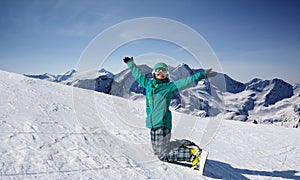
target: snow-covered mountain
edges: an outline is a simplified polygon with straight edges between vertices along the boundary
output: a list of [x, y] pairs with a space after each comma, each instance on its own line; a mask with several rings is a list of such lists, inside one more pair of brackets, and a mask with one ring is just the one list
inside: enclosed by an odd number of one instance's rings
[[40, 75], [25, 75], [25, 76], [33, 78], [41, 79], [50, 81], [55, 82], [61, 82], [66, 80], [72, 77], [76, 72], [76, 70], [72, 70], [70, 71], [69, 71], [61, 75], [54, 75], [47, 73]]
[[33, 78], [41, 79], [64, 84], [82, 88], [87, 89], [94, 90], [99, 92], [103, 92], [109, 94], [110, 92], [112, 81], [113, 83], [114, 75], [104, 69], [100, 70], [95, 70], [84, 72], [76, 72], [76, 70], [72, 70], [62, 75], [52, 75], [48, 73], [46, 73], [42, 75], [25, 75], [25, 76]]
[[[172, 139], [188, 138], [196, 142], [210, 153], [205, 167], [204, 176], [200, 176], [197, 172], [187, 167], [185, 163], [179, 164], [172, 164], [159, 161], [153, 155], [149, 138], [149, 130], [145, 128], [145, 118], [144, 99], [132, 100], [97, 92], [50, 82], [29, 78], [21, 75], [0, 71], [0, 179], [300, 179], [300, 161], [299, 156], [300, 148], [299, 139], [300, 133], [299, 129], [295, 129], [238, 122], [234, 121], [223, 121], [215, 126], [211, 126], [216, 122], [220, 122], [225, 117], [220, 114], [215, 117], [198, 117], [176, 112], [172, 107], [173, 121], [173, 128]], [[267, 107], [262, 105], [261, 107], [270, 108], [272, 104]]]
[[[178, 112], [182, 112], [188, 114], [197, 115], [202, 117], [215, 116], [221, 113], [226, 115], [229, 119], [258, 123], [272, 124], [289, 127], [300, 127], [299, 94], [299, 85], [294, 87], [280, 79], [267, 80], [255, 79], [247, 83], [241, 83], [231, 78], [225, 74], [219, 73], [216, 77], [208, 80], [203, 80], [196, 85], [181, 92], [174, 94], [171, 104]], [[103, 69], [103, 70], [78, 73], [74, 70], [62, 75], [55, 76], [47, 74], [34, 76], [30, 75], [29, 77], [37, 78], [92, 90], [122, 97], [136, 99], [144, 95], [145, 91], [133, 78], [129, 69], [127, 69], [115, 75]], [[176, 67], [169, 66], [170, 72], [170, 78], [172, 82], [186, 77], [203, 70], [201, 69], [191, 69], [187, 64], [182, 64]], [[151, 68], [145, 65], [139, 65], [140, 69], [150, 78], [152, 77], [151, 72]]]

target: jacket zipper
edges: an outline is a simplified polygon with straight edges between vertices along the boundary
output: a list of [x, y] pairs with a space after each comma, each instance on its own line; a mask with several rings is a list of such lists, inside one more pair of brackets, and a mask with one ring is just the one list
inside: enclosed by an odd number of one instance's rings
[[153, 123], [152, 114], [154, 107], [154, 91], [156, 86], [157, 88], [157, 85], [153, 85], [155, 86], [152, 85], [152, 91], [150, 94], [152, 95], [152, 102], [150, 102], [150, 97], [147, 99], [149, 99], [149, 103], [151, 108], [151, 113], [150, 120], [151, 126], [153, 129]]

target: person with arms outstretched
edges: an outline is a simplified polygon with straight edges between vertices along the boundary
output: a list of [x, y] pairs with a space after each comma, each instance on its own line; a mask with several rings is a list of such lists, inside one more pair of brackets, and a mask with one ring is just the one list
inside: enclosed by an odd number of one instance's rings
[[141, 71], [134, 62], [133, 57], [125, 57], [123, 60], [131, 71], [134, 78], [140, 85], [146, 89], [146, 127], [150, 129], [151, 138], [151, 142], [154, 153], [161, 161], [172, 162], [182, 161], [191, 162], [193, 167], [199, 165], [199, 158], [202, 150], [194, 143], [185, 139], [179, 147], [171, 147], [170, 142], [172, 126], [172, 116], [169, 108], [173, 93], [187, 88], [199, 81], [208, 78], [216, 76], [218, 74], [210, 69], [204, 72], [198, 72], [193, 75], [174, 82], [171, 82], [169, 78], [168, 66], [161, 62], [154, 65], [152, 73], [153, 78], [149, 79]]

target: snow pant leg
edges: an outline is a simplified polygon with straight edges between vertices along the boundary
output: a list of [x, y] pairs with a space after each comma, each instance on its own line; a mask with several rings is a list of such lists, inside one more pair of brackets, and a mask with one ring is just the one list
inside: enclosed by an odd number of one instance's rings
[[194, 148], [199, 148], [199, 146], [193, 142], [187, 139], [183, 139], [179, 140], [173, 141], [169, 143], [171, 151], [168, 153], [167, 157], [168, 161], [185, 161], [190, 162], [192, 161], [191, 154], [191, 149]]
[[152, 129], [151, 132], [151, 141], [153, 150], [155, 155], [158, 156], [159, 159], [163, 161], [166, 161], [165, 157], [169, 150], [170, 136], [171, 138], [171, 132], [169, 129], [163, 128], [158, 128], [156, 129]]
[[171, 149], [171, 150], [166, 156], [167, 161], [169, 162], [184, 161], [191, 162], [191, 149], [186, 147], [180, 146], [182, 147]]
[[169, 129], [163, 128], [159, 128], [154, 130], [152, 128], [151, 133], [151, 141], [153, 150], [155, 155], [157, 155], [160, 160], [165, 161], [171, 162], [182, 161], [190, 161], [191, 157], [190, 148], [188, 148], [182, 145], [178, 147], [179, 146], [171, 148], [170, 144], [171, 132]]

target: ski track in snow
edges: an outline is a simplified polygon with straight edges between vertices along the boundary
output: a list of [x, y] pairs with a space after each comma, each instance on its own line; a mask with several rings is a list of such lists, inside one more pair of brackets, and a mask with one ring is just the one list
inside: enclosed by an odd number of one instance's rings
[[[23, 76], [0, 71], [0, 88], [1, 92], [0, 103], [0, 179], [300, 179], [300, 130], [296, 129], [253, 124], [223, 120], [210, 143], [203, 147], [210, 152], [204, 173], [201, 177], [197, 172], [187, 167], [187, 163], [173, 164], [159, 161], [153, 155], [150, 143], [149, 130], [145, 128], [144, 100], [134, 101], [54, 83], [27, 78]], [[190, 138], [199, 144], [208, 124], [217, 118], [199, 118], [194, 116], [173, 112], [174, 124], [173, 138]], [[191, 123], [192, 127], [183, 125]]]

